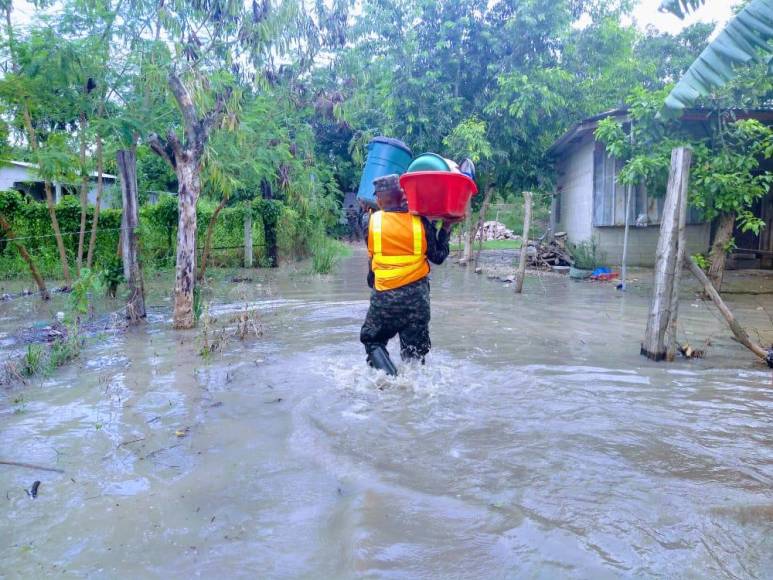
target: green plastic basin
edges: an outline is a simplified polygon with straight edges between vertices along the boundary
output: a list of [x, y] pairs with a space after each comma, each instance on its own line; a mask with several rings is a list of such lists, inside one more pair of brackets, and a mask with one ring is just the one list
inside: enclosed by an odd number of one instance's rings
[[450, 171], [451, 169], [444, 158], [434, 153], [425, 153], [418, 156], [412, 161], [407, 170], [408, 173], [423, 171]]

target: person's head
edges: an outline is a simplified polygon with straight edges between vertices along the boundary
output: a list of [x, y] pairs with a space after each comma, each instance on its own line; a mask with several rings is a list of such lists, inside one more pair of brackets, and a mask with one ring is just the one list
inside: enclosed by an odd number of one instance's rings
[[404, 198], [404, 194], [399, 182], [399, 177], [396, 173], [378, 178], [374, 182], [375, 192], [377, 204], [380, 209], [387, 209], [398, 208], [403, 205]]

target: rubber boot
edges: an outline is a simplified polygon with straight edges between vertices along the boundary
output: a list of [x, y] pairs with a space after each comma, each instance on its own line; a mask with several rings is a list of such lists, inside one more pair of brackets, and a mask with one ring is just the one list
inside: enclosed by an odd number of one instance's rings
[[367, 359], [370, 366], [379, 370], [383, 370], [388, 376], [397, 376], [398, 374], [397, 369], [389, 356], [389, 355], [385, 348], [381, 347], [377, 347], [370, 352]]

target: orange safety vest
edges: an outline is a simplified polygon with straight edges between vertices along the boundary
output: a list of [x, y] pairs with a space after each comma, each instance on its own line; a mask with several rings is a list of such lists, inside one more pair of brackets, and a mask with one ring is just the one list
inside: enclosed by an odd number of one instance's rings
[[427, 246], [424, 227], [419, 216], [412, 215], [406, 212], [391, 212], [377, 211], [371, 215], [369, 224], [368, 247], [371, 258], [371, 268], [375, 276], [375, 289], [379, 291], [394, 289], [401, 287], [424, 278], [429, 273], [430, 269], [426, 256]]

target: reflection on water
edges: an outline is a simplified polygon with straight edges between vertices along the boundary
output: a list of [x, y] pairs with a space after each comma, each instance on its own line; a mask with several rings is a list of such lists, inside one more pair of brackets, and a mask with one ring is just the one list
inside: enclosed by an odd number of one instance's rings
[[[168, 310], [159, 310], [147, 327], [96, 342], [82, 360], [41, 383], [2, 395], [0, 458], [62, 467], [64, 475], [1, 466], [0, 575], [30, 578], [59, 571], [98, 577], [177, 576], [460, 578], [547, 577], [770, 577], [773, 561], [773, 396], [770, 374], [753, 364], [701, 302], [684, 306], [681, 322], [695, 343], [713, 336], [709, 359], [668, 365], [649, 363], [637, 355], [647, 301], [641, 294], [619, 295], [613, 288], [558, 279], [529, 280], [524, 296], [451, 265], [436, 269], [433, 276], [433, 351], [426, 365], [400, 365], [401, 375], [393, 380], [366, 367], [357, 333], [367, 307], [360, 254], [353, 256], [333, 279], [279, 273], [269, 282], [221, 291], [210, 307], [214, 316], [233, 314], [246, 302], [260, 310], [267, 335], [259, 341], [230, 344], [223, 354], [202, 361], [195, 335], [167, 330]], [[761, 315], [752, 302], [733, 304], [745, 321]], [[39, 498], [31, 500], [23, 490], [41, 479]], [[20, 313], [10, 313], [0, 321], [4, 333]]]

